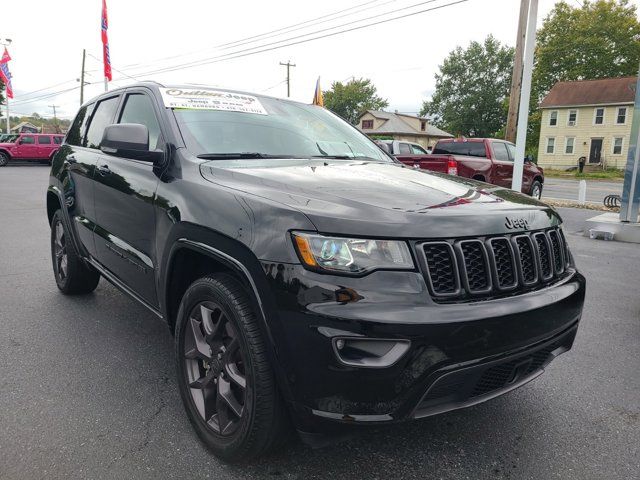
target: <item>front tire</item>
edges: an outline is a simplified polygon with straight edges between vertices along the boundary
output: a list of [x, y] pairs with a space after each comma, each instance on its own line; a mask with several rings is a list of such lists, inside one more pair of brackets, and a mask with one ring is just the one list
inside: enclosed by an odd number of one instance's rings
[[542, 199], [541, 198], [542, 192], [542, 184], [539, 180], [535, 180], [532, 185], [530, 191], [530, 196], [538, 200]]
[[101, 275], [92, 267], [85, 264], [77, 253], [71, 240], [63, 218], [61, 210], [57, 210], [53, 216], [51, 224], [51, 251], [54, 275], [58, 287], [62, 293], [70, 295], [91, 293], [97, 286]]
[[286, 439], [288, 431], [287, 416], [266, 351], [266, 346], [259, 329], [257, 318], [246, 292], [233, 277], [226, 275], [211, 275], [197, 280], [188, 288], [181, 302], [177, 318], [175, 339], [178, 383], [180, 393], [190, 421], [203, 443], [218, 457], [229, 462], [251, 459], [276, 448]]
[[7, 154], [3, 152], [0, 152], [0, 167], [2, 167], [8, 164], [9, 160], [9, 158]]

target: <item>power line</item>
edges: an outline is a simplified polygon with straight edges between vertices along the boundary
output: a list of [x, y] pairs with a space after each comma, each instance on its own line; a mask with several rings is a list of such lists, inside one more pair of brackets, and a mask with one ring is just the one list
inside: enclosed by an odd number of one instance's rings
[[195, 62], [190, 62], [133, 75], [137, 78], [148, 75], [171, 72], [177, 70], [201, 66], [244, 57], [269, 51], [280, 49], [289, 46], [296, 45], [353, 31], [381, 24], [444, 8], [469, 1], [470, 0], [459, 0], [386, 19], [381, 20], [367, 24], [354, 27], [306, 39], [275, 46], [268, 48], [261, 48], [271, 45], [331, 30], [370, 19], [379, 17], [390, 13], [394, 13], [437, 1], [438, 0], [429, 0], [413, 5], [356, 21], [328, 28], [255, 47], [226, 54]]

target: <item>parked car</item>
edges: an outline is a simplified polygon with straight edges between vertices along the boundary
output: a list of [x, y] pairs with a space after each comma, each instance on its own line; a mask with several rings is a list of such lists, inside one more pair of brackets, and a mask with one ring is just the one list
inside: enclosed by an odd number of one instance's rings
[[[515, 147], [512, 143], [497, 139], [481, 138], [458, 138], [454, 139], [444, 139], [437, 142], [431, 155], [427, 154], [421, 146], [407, 142], [386, 142], [394, 156], [404, 164], [418, 168], [460, 176], [489, 183], [500, 186], [510, 188], [512, 183], [513, 165], [515, 154]], [[522, 187], [522, 191], [540, 200], [544, 183], [544, 171], [527, 157], [525, 160]], [[412, 150], [409, 154], [407, 149]]]
[[58, 289], [66, 295], [93, 292], [102, 276], [167, 323], [174, 335], [177, 384], [189, 419], [205, 445], [227, 461], [243, 460], [277, 448], [292, 425], [304, 440], [315, 445], [355, 428], [420, 418], [486, 401], [523, 385], [541, 374], [550, 361], [573, 346], [585, 295], [585, 278], [577, 271], [555, 210], [529, 197], [501, 188], [488, 189], [468, 179], [442, 176], [404, 166], [378, 148], [368, 137], [322, 107], [240, 92], [197, 86], [165, 86], [147, 82], [107, 92], [82, 106], [53, 162], [47, 196], [53, 270]]
[[5, 166], [10, 160], [30, 160], [51, 163], [51, 159], [62, 143], [64, 139], [64, 135], [54, 134], [40, 134], [22, 133], [24, 134], [14, 135], [0, 142], [0, 166]]

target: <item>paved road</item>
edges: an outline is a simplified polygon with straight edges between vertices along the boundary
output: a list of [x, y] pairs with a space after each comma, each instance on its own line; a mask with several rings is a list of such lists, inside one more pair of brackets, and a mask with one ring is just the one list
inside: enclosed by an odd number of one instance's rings
[[[545, 198], [552, 199], [560, 199], [578, 201], [578, 189], [579, 181], [571, 179], [546, 178], [543, 190], [543, 201]], [[587, 180], [587, 185], [586, 200], [590, 202], [595, 202], [601, 205], [605, 196], [611, 194], [616, 194], [620, 195], [622, 191], [622, 183], [618, 182]]]
[[371, 430], [349, 442], [314, 451], [294, 441], [284, 452], [251, 465], [225, 466], [203, 449], [187, 422], [177, 393], [173, 363], [173, 340], [166, 327], [144, 309], [102, 280], [95, 293], [84, 297], [63, 297], [56, 289], [51, 271], [44, 199], [48, 171], [46, 167], [0, 167], [0, 400], [0, 479], [112, 478], [335, 479], [636, 479], [640, 468], [640, 319], [640, 246], [587, 240], [575, 233], [593, 212], [563, 209], [569, 240], [580, 267], [589, 279], [588, 296], [583, 321], [573, 350], [557, 359], [543, 376], [523, 388], [485, 404], [407, 424]]

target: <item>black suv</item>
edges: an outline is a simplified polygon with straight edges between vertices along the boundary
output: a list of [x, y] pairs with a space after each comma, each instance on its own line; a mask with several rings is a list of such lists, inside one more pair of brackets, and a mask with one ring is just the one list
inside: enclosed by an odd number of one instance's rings
[[307, 442], [318, 444], [357, 425], [381, 424], [423, 417], [479, 403], [520, 386], [538, 376], [552, 359], [572, 347], [583, 305], [586, 281], [576, 270], [555, 210], [513, 191], [470, 180], [405, 168], [353, 127], [321, 107], [232, 91], [190, 86], [167, 87], [151, 82], [108, 92], [82, 106], [53, 162], [47, 197], [53, 267], [58, 288], [65, 294], [87, 294], [103, 277], [165, 321], [174, 334], [178, 385], [187, 413], [198, 435], [214, 453], [229, 461], [256, 456], [279, 445], [293, 426]]

